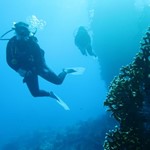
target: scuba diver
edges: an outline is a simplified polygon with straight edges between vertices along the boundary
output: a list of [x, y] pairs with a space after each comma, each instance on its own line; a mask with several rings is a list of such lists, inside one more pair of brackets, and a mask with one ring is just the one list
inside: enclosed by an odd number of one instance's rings
[[57, 100], [59, 100], [57, 96], [51, 91], [51, 92], [46, 91], [39, 88], [38, 76], [39, 76], [52, 83], [57, 85], [62, 84], [67, 74], [75, 72], [77, 72], [73, 69], [63, 69], [61, 73], [57, 76], [46, 64], [44, 56], [44, 50], [42, 50], [38, 44], [38, 41], [36, 37], [31, 32], [29, 29], [29, 25], [23, 22], [19, 22], [15, 24], [14, 25], [13, 29], [15, 32], [15, 36], [12, 37], [9, 41], [7, 45], [6, 52], [6, 59], [9, 66], [23, 77], [23, 81], [27, 86], [29, 90], [33, 97], [44, 97], [44, 96], [53, 98]]
[[78, 29], [78, 30], [75, 36], [74, 42], [75, 44], [79, 49], [83, 55], [87, 56], [88, 53], [91, 57], [92, 56], [97, 57], [95, 53], [93, 52], [91, 44], [91, 38], [86, 29], [82, 26], [81, 25]]

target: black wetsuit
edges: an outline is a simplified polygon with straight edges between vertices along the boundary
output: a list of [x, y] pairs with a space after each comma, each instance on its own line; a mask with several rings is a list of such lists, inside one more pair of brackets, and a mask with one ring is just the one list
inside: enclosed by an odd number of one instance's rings
[[53, 71], [48, 68], [45, 62], [44, 56], [44, 52], [40, 47], [37, 42], [37, 40], [36, 38], [32, 36], [26, 39], [22, 40], [18, 40], [16, 36], [13, 36], [9, 41], [7, 45], [6, 54], [6, 59], [8, 64], [11, 68], [17, 72], [18, 72], [19, 69], [25, 70], [27, 72], [25, 76], [24, 77], [23, 81], [27, 84], [28, 88], [33, 96], [36, 97], [46, 96], [50, 96], [50, 92], [49, 92], [42, 90], [39, 89], [38, 76], [38, 75], [50, 82], [56, 84], [61, 84], [63, 81], [67, 73], [63, 71], [58, 75], [56, 75]]

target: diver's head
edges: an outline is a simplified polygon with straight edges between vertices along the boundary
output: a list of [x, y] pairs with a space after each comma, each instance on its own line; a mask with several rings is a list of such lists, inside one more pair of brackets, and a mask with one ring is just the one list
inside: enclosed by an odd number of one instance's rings
[[19, 23], [15, 23], [13, 28], [18, 36], [25, 37], [26, 37], [30, 35], [29, 25], [23, 22], [17, 22]]
[[84, 26], [81, 26], [77, 29], [80, 31], [86, 31], [86, 30]]

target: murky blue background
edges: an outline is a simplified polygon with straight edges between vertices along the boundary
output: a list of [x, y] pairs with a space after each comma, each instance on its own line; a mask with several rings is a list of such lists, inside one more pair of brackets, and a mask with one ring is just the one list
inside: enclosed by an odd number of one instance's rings
[[[10, 69], [6, 63], [5, 54], [5, 48], [8, 41], [0, 41], [0, 94], [0, 145], [2, 145], [10, 140], [23, 134], [33, 132], [36, 130], [42, 130], [46, 128], [50, 128], [57, 131], [81, 121], [87, 120], [90, 118], [96, 118], [105, 112], [103, 105], [107, 90], [106, 89], [105, 82], [100, 75], [102, 70], [100, 64], [106, 62], [110, 68], [110, 74], [114, 71], [112, 66], [117, 66], [119, 70], [120, 65], [125, 65], [131, 61], [139, 47], [139, 41], [150, 21], [148, 11], [144, 12], [144, 8], [149, 8], [150, 1], [146, 0], [96, 0], [25, 0], [0, 1], [0, 21], [0, 33], [1, 35], [12, 28], [13, 22], [25, 21], [34, 14], [38, 18], [46, 21], [46, 26], [41, 30], [36, 33], [41, 48], [45, 50], [47, 65], [57, 73], [59, 73], [64, 67], [85, 67], [86, 69], [84, 75], [68, 75], [66, 79], [62, 85], [54, 85], [40, 78], [39, 79], [41, 89], [52, 90], [69, 105], [71, 111], [66, 111], [51, 98], [33, 98], [30, 94], [25, 84], [22, 83], [22, 78], [11, 69]], [[90, 34], [97, 35], [93, 38], [94, 48], [96, 53], [102, 56], [102, 54], [108, 57], [99, 57], [99, 61], [89, 56], [83, 56], [74, 44], [74, 35], [77, 29], [81, 25], [86, 26], [89, 30]], [[10, 33], [6, 37], [10, 38], [14, 33]], [[123, 57], [125, 61], [120, 64]], [[116, 62], [113, 59], [117, 56]], [[105, 76], [109, 76], [109, 72]], [[96, 20], [93, 22], [95, 16]]]
[[[86, 69], [84, 75], [68, 75], [66, 79], [62, 85], [54, 85], [40, 78], [40, 86], [41, 88], [53, 91], [69, 105], [71, 111], [66, 111], [51, 98], [33, 98], [30, 94], [25, 84], [22, 83], [22, 78], [7, 66], [5, 58], [5, 49], [7, 42], [5, 41], [1, 41], [0, 69], [1, 71], [0, 83], [1, 87], [0, 96], [0, 144], [1, 144], [11, 138], [16, 137], [22, 134], [36, 130], [41, 130], [48, 127], [58, 130], [62, 128], [76, 123], [76, 122], [97, 116], [103, 112], [103, 102], [105, 93], [104, 83], [100, 77], [100, 68], [97, 60], [90, 57], [83, 56], [74, 44], [74, 33], [80, 25], [89, 26], [88, 7], [88, 2], [80, 0], [45, 0], [41, 1], [31, 0], [30, 1], [18, 0], [6, 1], [0, 2], [1, 21], [0, 28], [1, 35], [12, 27], [14, 21], [26, 21], [26, 19], [32, 15], [34, 15], [46, 21], [46, 25], [43, 30], [38, 30], [36, 36], [38, 37], [40, 46], [45, 50], [46, 60], [49, 67], [58, 73], [65, 67], [85, 67]], [[9, 33], [6, 37], [10, 38], [13, 34]]]

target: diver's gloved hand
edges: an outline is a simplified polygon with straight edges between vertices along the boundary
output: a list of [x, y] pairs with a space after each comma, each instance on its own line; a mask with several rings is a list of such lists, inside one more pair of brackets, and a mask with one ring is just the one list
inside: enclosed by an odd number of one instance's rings
[[33, 72], [31, 71], [26, 71], [25, 77], [27, 77], [33, 75]]
[[18, 69], [17, 73], [18, 72], [20, 76], [25, 77], [32, 75], [32, 71], [27, 71], [23, 69], [19, 68], [21, 69]]
[[33, 72], [29, 70], [30, 71], [27, 71], [23, 70], [25, 71], [23, 75], [25, 75], [21, 77], [24, 77], [23, 82], [24, 84], [26, 82], [27, 78], [33, 75]]
[[20, 68], [20, 69], [17, 70], [17, 72], [18, 72], [20, 76], [25, 77], [27, 72], [27, 71]]

